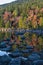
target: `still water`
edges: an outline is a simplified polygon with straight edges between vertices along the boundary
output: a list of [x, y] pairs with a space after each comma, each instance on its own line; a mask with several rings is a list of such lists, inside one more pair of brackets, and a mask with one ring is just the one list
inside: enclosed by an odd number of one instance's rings
[[[43, 34], [39, 34], [28, 32], [27, 32], [22, 35], [17, 34], [19, 35], [16, 34], [15, 36], [19, 39], [17, 40], [22, 41], [22, 44], [26, 44], [25, 43], [29, 45], [32, 45], [40, 49], [43, 49]], [[6, 37], [7, 38], [11, 38], [11, 34], [13, 33], [10, 32], [0, 32], [0, 41], [4, 39]]]
[[6, 36], [6, 38], [10, 38], [11, 34], [12, 33], [6, 32], [0, 32], [0, 41], [4, 39]]

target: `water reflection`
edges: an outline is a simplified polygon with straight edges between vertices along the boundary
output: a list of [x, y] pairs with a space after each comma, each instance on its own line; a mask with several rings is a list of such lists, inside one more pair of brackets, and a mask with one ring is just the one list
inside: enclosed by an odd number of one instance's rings
[[11, 33], [7, 32], [0, 32], [0, 41], [4, 39], [5, 38], [10, 38], [11, 37]]
[[[17, 34], [14, 34], [14, 32], [10, 33], [9, 32], [6, 32], [6, 33], [4, 32], [2, 33], [2, 32], [0, 32], [0, 41], [4, 39], [10, 38], [13, 43], [13, 40], [14, 40], [14, 41], [16, 44], [28, 44], [28, 45], [34, 46], [36, 48], [39, 50], [39, 49], [43, 49], [43, 34], [41, 34], [40, 35], [36, 33], [32, 33], [31, 32], [29, 33], [29, 32], [26, 32], [25, 34], [20, 34], [20, 35], [19, 34], [17, 35]], [[14, 36], [12, 37], [12, 36]], [[13, 40], [12, 39], [13, 39]]]

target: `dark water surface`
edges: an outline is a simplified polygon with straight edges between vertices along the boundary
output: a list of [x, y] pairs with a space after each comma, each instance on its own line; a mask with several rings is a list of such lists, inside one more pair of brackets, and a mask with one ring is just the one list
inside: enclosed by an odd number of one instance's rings
[[[37, 47], [38, 46], [41, 50], [43, 47], [43, 30], [22, 30], [18, 31], [20, 30], [15, 30], [15, 33], [14, 31], [16, 38], [17, 36], [20, 42], [22, 40], [24, 45], [24, 43], [26, 43], [30, 45], [33, 45]], [[11, 38], [11, 34], [13, 33], [10, 32], [0, 32], [0, 41], [4, 39], [6, 37], [7, 38]]]
[[[36, 31], [36, 30], [33, 30], [33, 31], [32, 30], [23, 31], [22, 29], [21, 31], [17, 31], [17, 30], [12, 32], [7, 32], [5, 33], [5, 32], [0, 32], [0, 43], [3, 45], [0, 45], [0, 57], [1, 59], [0, 59], [0, 65], [43, 65], [43, 33], [42, 32], [38, 30]], [[18, 43], [18, 40], [20, 41], [20, 46], [17, 46], [14, 44], [13, 46], [9, 46], [7, 45], [7, 47], [5, 47], [6, 46], [6, 42], [3, 42], [1, 43], [1, 42], [5, 37], [6, 39], [11, 39], [11, 36], [14, 34], [19, 39], [17, 40]], [[21, 45], [21, 42], [22, 42], [22, 45]], [[31, 45], [30, 47], [29, 45]], [[39, 51], [37, 52], [37, 50]], [[15, 43], [15, 42], [14, 43]], [[27, 44], [27, 45], [26, 45]], [[32, 46], [33, 45], [33, 46]], [[36, 64], [37, 63], [37, 64]], [[39, 63], [39, 64], [38, 64]]]

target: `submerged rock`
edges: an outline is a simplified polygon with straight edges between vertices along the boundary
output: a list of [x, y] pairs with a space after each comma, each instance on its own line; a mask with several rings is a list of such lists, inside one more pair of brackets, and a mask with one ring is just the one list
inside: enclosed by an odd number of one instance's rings
[[33, 49], [33, 46], [26, 46], [26, 49]]
[[5, 41], [0, 43], [0, 48], [6, 48], [6, 44], [9, 42]]
[[22, 50], [22, 53], [29, 53], [29, 50], [27, 48], [26, 50]]
[[11, 50], [11, 46], [9, 46], [6, 48], [1, 49], [1, 51], [3, 51], [10, 52]]
[[11, 59], [8, 54], [9, 54], [9, 53], [2, 51], [0, 51], [0, 65], [8, 65], [11, 60]]
[[43, 65], [43, 60], [37, 60], [33, 62], [33, 65]]
[[35, 55], [34, 53], [32, 54], [27, 58], [31, 61], [39, 60], [40, 58], [40, 56], [36, 53]]
[[9, 56], [13, 58], [15, 58], [23, 55], [21, 54], [23, 53], [16, 52], [12, 52], [14, 53], [10, 53]]
[[0, 62], [4, 63], [8, 62], [7, 63], [11, 61], [11, 58], [9, 56], [5, 55], [1, 56], [0, 57]]
[[21, 65], [21, 59], [19, 58], [15, 58], [11, 60], [9, 64], [10, 65]]
[[21, 65], [30, 65], [29, 61], [28, 63], [28, 58], [22, 57], [21, 58]]

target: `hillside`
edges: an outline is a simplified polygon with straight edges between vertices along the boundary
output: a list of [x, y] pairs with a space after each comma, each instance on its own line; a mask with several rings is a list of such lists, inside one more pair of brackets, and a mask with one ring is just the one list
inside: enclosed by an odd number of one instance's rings
[[0, 5], [0, 27], [6, 27], [4, 28], [9, 27], [13, 28], [11, 27], [16, 28], [22, 28], [35, 29], [43, 29], [43, 0], [16, 0], [18, 1], [14, 1], [10, 3], [2, 5]]

